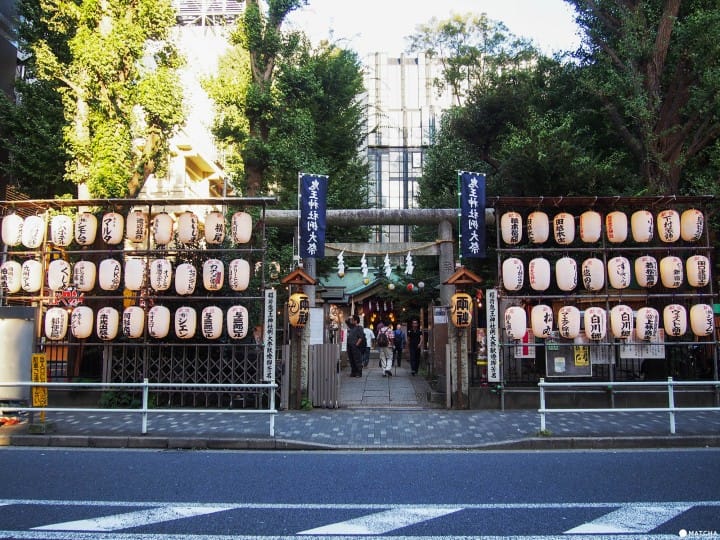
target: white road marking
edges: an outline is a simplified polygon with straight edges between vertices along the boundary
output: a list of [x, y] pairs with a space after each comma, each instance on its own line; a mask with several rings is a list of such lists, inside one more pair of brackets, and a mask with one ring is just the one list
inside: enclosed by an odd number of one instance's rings
[[669, 505], [665, 504], [647, 505], [626, 505], [615, 511], [604, 515], [594, 520], [573, 528], [564, 533], [569, 534], [607, 534], [630, 533], [644, 533], [653, 530], [667, 521], [688, 510], [692, 506], [684, 505]]
[[326, 535], [362, 535], [383, 534], [404, 527], [453, 513], [461, 510], [464, 508], [441, 508], [424, 506], [405, 508], [393, 509], [319, 527], [298, 532], [297, 535], [311, 535], [315, 534]]

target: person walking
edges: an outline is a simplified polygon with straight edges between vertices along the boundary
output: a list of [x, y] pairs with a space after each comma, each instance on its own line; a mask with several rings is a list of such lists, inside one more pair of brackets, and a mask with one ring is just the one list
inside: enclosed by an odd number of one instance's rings
[[365, 348], [363, 352], [363, 367], [368, 367], [373, 341], [375, 338], [373, 331], [367, 326], [363, 328], [366, 342]]
[[383, 370], [383, 376], [392, 376], [393, 356], [393, 347], [394, 333], [389, 321], [384, 321], [382, 326], [378, 331], [376, 338], [376, 346], [378, 349], [380, 356], [380, 365]]
[[365, 341], [364, 333], [361, 327], [350, 317], [345, 321], [348, 328], [347, 349], [351, 370], [350, 377], [362, 377], [362, 357]]
[[423, 334], [417, 319], [413, 319], [407, 331], [407, 343], [411, 370], [411, 374], [415, 375], [418, 373], [420, 361], [420, 355], [423, 342]]
[[405, 332], [404, 332], [401, 324], [397, 323], [395, 327], [393, 344], [394, 362], [397, 367], [401, 367], [402, 355], [403, 351], [406, 347], [406, 343]]

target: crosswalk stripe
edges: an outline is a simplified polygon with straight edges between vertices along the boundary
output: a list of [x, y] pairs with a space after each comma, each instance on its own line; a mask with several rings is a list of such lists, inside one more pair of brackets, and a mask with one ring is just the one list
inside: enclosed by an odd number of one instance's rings
[[383, 534], [404, 527], [453, 513], [461, 510], [464, 508], [453, 508], [411, 507], [387, 510], [383, 512], [376, 513], [299, 532], [298, 535], [311, 535], [315, 534], [324, 535], [362, 535]]
[[692, 506], [682, 505], [626, 505], [615, 511], [604, 515], [595, 520], [580, 525], [564, 532], [568, 534], [601, 534], [646, 533], [656, 528], [667, 521], [688, 510]]

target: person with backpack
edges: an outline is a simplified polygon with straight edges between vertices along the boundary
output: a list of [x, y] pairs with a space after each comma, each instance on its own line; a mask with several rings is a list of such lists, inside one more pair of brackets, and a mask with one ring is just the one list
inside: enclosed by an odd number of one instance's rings
[[379, 328], [376, 338], [376, 346], [379, 352], [380, 360], [380, 365], [384, 372], [382, 376], [392, 376], [393, 354], [393, 347], [394, 333], [389, 320], [384, 320], [381, 328]]
[[401, 367], [402, 356], [403, 350], [405, 347], [406, 342], [405, 333], [400, 323], [397, 323], [395, 327], [393, 344], [394, 362], [397, 367]]

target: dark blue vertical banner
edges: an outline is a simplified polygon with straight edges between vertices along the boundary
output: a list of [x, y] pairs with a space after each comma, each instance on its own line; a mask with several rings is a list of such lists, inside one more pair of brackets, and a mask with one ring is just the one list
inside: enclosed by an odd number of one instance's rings
[[300, 257], [305, 258], [315, 258], [324, 257], [325, 234], [326, 228], [326, 205], [328, 177], [323, 175], [301, 174], [300, 179], [300, 217], [299, 221]]
[[486, 179], [484, 174], [464, 171], [459, 171], [460, 191], [459, 195], [460, 203], [460, 258], [486, 258], [485, 220], [485, 195]]

